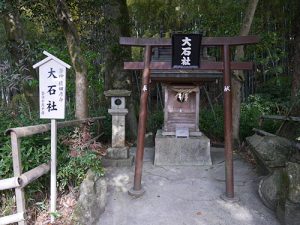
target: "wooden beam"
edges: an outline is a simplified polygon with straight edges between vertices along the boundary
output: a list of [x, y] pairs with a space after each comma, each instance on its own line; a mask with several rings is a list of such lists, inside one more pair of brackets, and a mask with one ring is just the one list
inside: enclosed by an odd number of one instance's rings
[[[258, 36], [238, 36], [234, 37], [203, 37], [201, 43], [201, 45], [206, 46], [213, 46], [232, 45], [236, 45], [253, 44], [258, 43], [260, 39]], [[171, 39], [161, 38], [142, 38], [124, 37], [120, 37], [119, 41], [121, 45], [138, 46], [170, 46], [172, 45], [172, 41]]]
[[273, 115], [263, 115], [259, 118], [263, 119], [267, 119], [280, 120], [291, 121], [300, 122], [300, 117], [289, 116]]
[[[215, 62], [203, 61], [205, 62], [201, 62], [201, 64], [200, 68], [185, 69], [188, 70], [223, 70], [223, 62]], [[150, 65], [150, 69], [161, 70], [184, 70], [183, 68], [177, 69], [172, 68], [172, 66], [170, 62], [151, 62]], [[253, 68], [253, 63], [251, 62], [231, 62], [230, 66], [232, 70], [252, 70]], [[144, 63], [142, 62], [124, 62], [124, 69], [127, 70], [143, 70], [144, 68]]]
[[226, 37], [206, 37], [202, 38], [202, 40], [201, 45], [208, 46], [214, 46], [231, 45], [240, 45], [251, 44], [255, 44], [259, 42], [260, 40], [259, 36], [255, 36], [255, 35], [253, 36], [244, 36]]
[[148, 46], [146, 45], [155, 46], [171, 46], [171, 39], [161, 38], [142, 38], [124, 37], [120, 37], [119, 42], [122, 45], [139, 46]]
[[277, 136], [273, 134], [262, 130], [261, 129], [253, 128], [252, 131], [253, 131], [257, 134], [263, 136]]
[[46, 163], [44, 163], [30, 170], [23, 174], [19, 177], [20, 179], [20, 184], [23, 189], [26, 185], [27, 185], [40, 177], [45, 174], [49, 172], [50, 168], [50, 162]]
[[13, 178], [9, 178], [0, 180], [0, 190], [12, 189], [13, 188], [20, 187], [20, 183], [18, 177], [11, 177]]
[[[50, 130], [50, 124], [41, 124], [37, 125], [31, 126], [12, 128], [10, 128], [4, 132], [6, 133], [4, 134], [8, 135], [12, 132], [14, 132], [17, 136], [17, 138], [29, 136], [36, 134], [42, 133], [46, 132]], [[96, 120], [106, 119], [105, 118], [105, 116], [100, 116], [102, 117], [96, 117], [78, 120], [74, 120], [68, 121], [58, 122], [58, 128], [62, 128], [72, 126], [79, 125], [86, 122], [93, 122]]]
[[25, 214], [24, 212], [21, 212], [7, 216], [3, 217], [0, 218], [0, 224], [9, 224], [19, 222], [18, 224], [20, 224], [20, 221], [22, 221], [22, 224], [25, 220]]

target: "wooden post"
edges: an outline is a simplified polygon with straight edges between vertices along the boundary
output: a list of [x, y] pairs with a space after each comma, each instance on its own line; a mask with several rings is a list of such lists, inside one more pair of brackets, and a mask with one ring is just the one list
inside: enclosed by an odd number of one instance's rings
[[146, 46], [144, 56], [144, 68], [142, 80], [142, 84], [140, 102], [140, 109], [138, 129], [137, 146], [135, 162], [135, 168], [134, 185], [132, 189], [128, 192], [130, 195], [138, 197], [144, 194], [144, 190], [141, 185], [142, 170], [143, 166], [144, 146], [144, 142], [146, 129], [147, 111], [147, 104], [148, 96], [150, 88], [149, 86], [150, 74], [151, 49], [151, 46]]
[[234, 189], [233, 166], [233, 160], [232, 137], [232, 96], [231, 91], [230, 56], [230, 52], [229, 45], [224, 45], [223, 48], [223, 55], [224, 61], [223, 59], [224, 67], [224, 122], [224, 127], [225, 149], [225, 166], [226, 188], [226, 197], [230, 199], [234, 199]]
[[56, 171], [57, 145], [57, 123], [55, 119], [52, 119], [51, 122], [51, 175], [50, 194], [50, 207], [51, 219], [51, 223], [53, 223], [55, 219], [54, 215], [52, 214], [56, 212], [56, 200], [57, 196], [56, 181]]
[[[18, 177], [21, 176], [22, 172], [21, 158], [20, 145], [20, 141], [17, 136], [15, 132], [11, 132], [11, 141], [12, 151], [13, 165], [14, 177]], [[15, 189], [16, 201], [17, 209], [17, 213], [20, 215], [25, 213], [25, 202], [24, 189], [20, 187], [16, 187]], [[23, 221], [18, 222], [18, 225], [26, 225], [26, 221], [25, 220]]]

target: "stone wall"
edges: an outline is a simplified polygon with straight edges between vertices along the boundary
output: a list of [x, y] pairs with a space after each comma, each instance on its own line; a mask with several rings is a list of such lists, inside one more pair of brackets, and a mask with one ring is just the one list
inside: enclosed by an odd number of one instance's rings
[[285, 138], [274, 136], [263, 135], [254, 134], [253, 136], [246, 138], [248, 148], [253, 154], [257, 163], [260, 172], [265, 175], [261, 180], [259, 184], [258, 190], [260, 197], [266, 206], [275, 211], [278, 218], [282, 224], [289, 225], [299, 225], [300, 217], [300, 150], [297, 148], [295, 143]]
[[95, 225], [99, 221], [100, 215], [104, 212], [106, 203], [107, 183], [104, 177], [100, 177], [90, 170], [89, 170], [85, 178], [80, 187], [80, 195], [75, 209], [73, 215], [73, 220], [74, 224], [83, 225]]

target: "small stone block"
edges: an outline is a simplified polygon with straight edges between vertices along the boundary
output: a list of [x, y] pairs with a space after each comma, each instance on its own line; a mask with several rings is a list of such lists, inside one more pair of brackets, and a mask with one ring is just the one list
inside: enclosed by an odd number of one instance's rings
[[107, 149], [107, 153], [106, 157], [112, 159], [127, 159], [129, 155], [129, 149], [128, 147], [116, 148], [112, 147]]
[[188, 138], [189, 136], [189, 128], [185, 128], [179, 127], [180, 128], [176, 128], [176, 138]]

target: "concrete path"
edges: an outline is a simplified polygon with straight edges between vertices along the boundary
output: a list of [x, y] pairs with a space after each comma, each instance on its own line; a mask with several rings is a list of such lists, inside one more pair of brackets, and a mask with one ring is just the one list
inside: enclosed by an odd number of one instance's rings
[[132, 186], [134, 173], [134, 166], [130, 168], [107, 168], [106, 172], [108, 179], [108, 196], [106, 208], [97, 225], [279, 225], [274, 213], [264, 206], [260, 200], [257, 191], [258, 178], [253, 168], [245, 162], [235, 156], [234, 164], [235, 172], [235, 191], [240, 200], [237, 204], [224, 201], [219, 196], [225, 192], [224, 164], [223, 149], [212, 148], [212, 154], [213, 166], [208, 166], [182, 167], [178, 166], [156, 167], [152, 164], [153, 149], [146, 149], [145, 154], [145, 160], [143, 170], [142, 184], [146, 191], [142, 197], [138, 198], [131, 197], [127, 193]]

